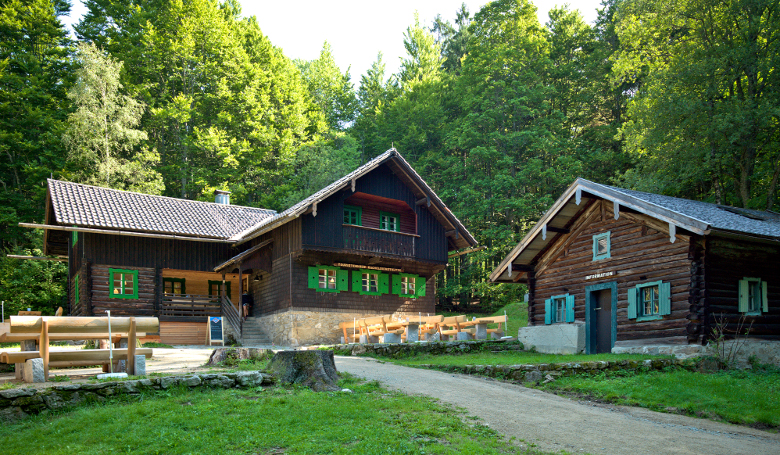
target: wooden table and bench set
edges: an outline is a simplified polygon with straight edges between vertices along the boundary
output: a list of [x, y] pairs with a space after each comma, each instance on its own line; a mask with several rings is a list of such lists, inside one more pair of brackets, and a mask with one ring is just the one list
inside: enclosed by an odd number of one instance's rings
[[[428, 341], [435, 340], [438, 333], [440, 341], [446, 339], [453, 340], [488, 339], [490, 335], [497, 336], [503, 334], [507, 319], [507, 315], [477, 318], [469, 320], [467, 316], [453, 316], [445, 317], [441, 315], [403, 319], [394, 319], [392, 315], [385, 315], [358, 319], [343, 322], [339, 324], [345, 343], [362, 343], [377, 342], [381, 335], [383, 343], [414, 342], [423, 340]], [[488, 328], [488, 324], [497, 324], [497, 328]]]
[[[137, 339], [146, 333], [159, 331], [159, 320], [155, 317], [111, 317], [111, 336], [109, 337], [109, 317], [10, 316], [10, 322], [0, 324], [0, 342], [21, 342], [24, 350], [0, 352], [0, 363], [15, 364], [16, 378], [28, 380], [22, 373], [25, 363], [31, 359], [43, 358], [44, 380], [48, 379], [49, 368], [55, 368], [100, 365], [107, 371], [111, 356], [115, 365], [124, 360], [127, 374], [135, 374], [135, 355], [142, 355], [151, 359], [153, 350], [149, 348], [137, 348]], [[79, 349], [51, 350], [49, 345], [51, 341], [78, 340], [108, 340], [118, 346], [112, 349]], [[127, 340], [127, 348], [118, 347], [123, 338]], [[30, 341], [36, 342], [38, 349], [30, 349]]]

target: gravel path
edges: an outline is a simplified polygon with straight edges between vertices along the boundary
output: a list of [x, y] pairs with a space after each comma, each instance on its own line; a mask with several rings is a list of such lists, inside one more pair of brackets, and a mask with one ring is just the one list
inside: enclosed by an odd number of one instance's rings
[[517, 385], [471, 376], [405, 367], [364, 358], [336, 356], [337, 370], [372, 380], [377, 380], [385, 387], [409, 394], [423, 394], [466, 409], [470, 415], [479, 416], [483, 422], [500, 433], [537, 446], [540, 450], [556, 452], [563, 450], [574, 453], [611, 454], [725, 454], [780, 454], [780, 435], [749, 428], [671, 414], [659, 413], [639, 408], [605, 405], [576, 401]]

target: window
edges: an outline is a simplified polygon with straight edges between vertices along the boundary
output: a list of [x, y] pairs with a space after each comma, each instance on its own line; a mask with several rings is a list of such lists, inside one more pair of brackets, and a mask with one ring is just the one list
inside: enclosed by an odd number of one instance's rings
[[348, 291], [348, 272], [337, 267], [318, 265], [308, 267], [308, 287], [319, 292], [330, 292], [337, 293], [343, 291]]
[[386, 212], [380, 212], [380, 229], [398, 232], [400, 230], [399, 215], [397, 214]]
[[[209, 296], [214, 297], [221, 297], [222, 293], [222, 284], [223, 284], [221, 280], [208, 280], [209, 292]], [[232, 299], [231, 290], [231, 281], [225, 281], [225, 293], [228, 299]]]
[[318, 289], [328, 289], [335, 290], [337, 286], [336, 277], [336, 270], [330, 269], [318, 269]]
[[362, 208], [353, 206], [345, 205], [344, 208], [344, 219], [343, 223], [349, 225], [362, 226]]
[[379, 285], [379, 273], [362, 273], [362, 289], [364, 293], [378, 293], [379, 291], [378, 285]]
[[409, 274], [399, 274], [393, 275], [392, 282], [392, 293], [405, 298], [411, 298], [424, 297], [425, 295], [426, 279], [417, 275]]
[[186, 293], [185, 286], [185, 278], [172, 278], [164, 277], [163, 279], [164, 293], [182, 295]]
[[364, 270], [354, 271], [352, 273], [352, 291], [357, 292], [361, 295], [378, 295], [387, 294], [389, 291], [389, 277], [387, 274], [374, 270], [362, 269]]
[[611, 256], [611, 247], [610, 232], [608, 231], [604, 233], [598, 234], [593, 236], [593, 261], [595, 261], [610, 258]]
[[563, 295], [553, 296], [550, 298], [545, 300], [545, 324], [561, 323], [566, 322], [574, 322], [574, 295], [565, 294]]
[[110, 298], [138, 299], [138, 270], [131, 270], [115, 269], [109, 268], [109, 286]]
[[654, 282], [643, 283], [629, 289], [627, 294], [628, 304], [628, 319], [637, 319], [637, 322], [662, 319], [662, 316], [671, 314], [671, 287], [669, 282], [656, 281]]
[[749, 315], [760, 315], [769, 311], [768, 304], [768, 289], [767, 282], [763, 281], [759, 278], [746, 278], [739, 281], [739, 312]]

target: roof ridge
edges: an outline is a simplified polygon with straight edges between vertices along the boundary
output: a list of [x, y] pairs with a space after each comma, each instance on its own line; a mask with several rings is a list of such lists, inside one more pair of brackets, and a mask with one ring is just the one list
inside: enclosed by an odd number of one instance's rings
[[190, 203], [203, 204], [209, 206], [214, 206], [240, 208], [255, 210], [260, 210], [270, 212], [279, 213], [272, 209], [231, 204], [222, 204], [213, 202], [192, 200], [191, 199], [179, 198], [168, 196], [148, 194], [134, 191], [122, 190], [81, 183], [55, 179], [51, 178], [47, 178], [47, 183], [55, 183], [79, 186], [96, 189], [97, 190], [108, 191], [142, 196], [154, 198], [165, 199]]

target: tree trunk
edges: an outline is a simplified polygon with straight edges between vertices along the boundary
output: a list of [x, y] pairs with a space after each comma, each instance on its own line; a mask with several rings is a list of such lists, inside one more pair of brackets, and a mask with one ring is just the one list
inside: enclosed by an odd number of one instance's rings
[[275, 354], [267, 368], [266, 371], [276, 377], [281, 383], [290, 384], [299, 384], [309, 387], [315, 391], [337, 391], [341, 390], [336, 384], [338, 374], [335, 367], [333, 351], [316, 350], [318, 351], [280, 351]]

